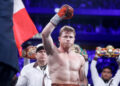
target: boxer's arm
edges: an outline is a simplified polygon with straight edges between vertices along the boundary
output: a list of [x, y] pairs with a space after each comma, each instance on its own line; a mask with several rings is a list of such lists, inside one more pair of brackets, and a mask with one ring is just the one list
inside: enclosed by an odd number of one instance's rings
[[55, 47], [52, 39], [51, 34], [55, 28], [55, 27], [50, 21], [43, 30], [42, 33], [42, 41], [44, 45], [46, 51], [48, 55], [51, 54], [53, 54], [54, 47]]
[[73, 15], [73, 8], [71, 6], [67, 5], [63, 5], [57, 14], [55, 16], [54, 15], [50, 21], [43, 30], [42, 33], [42, 38], [44, 45], [45, 48], [48, 55], [50, 54], [53, 55], [53, 53], [57, 51], [55, 46], [54, 45], [51, 35], [51, 34], [55, 28], [56, 26], [61, 20], [66, 19], [70, 19]]

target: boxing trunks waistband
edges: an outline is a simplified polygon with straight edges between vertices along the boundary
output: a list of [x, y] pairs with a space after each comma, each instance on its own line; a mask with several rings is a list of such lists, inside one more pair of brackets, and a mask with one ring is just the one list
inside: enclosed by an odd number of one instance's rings
[[79, 86], [81, 85], [71, 84], [62, 84], [52, 83], [52, 86]]

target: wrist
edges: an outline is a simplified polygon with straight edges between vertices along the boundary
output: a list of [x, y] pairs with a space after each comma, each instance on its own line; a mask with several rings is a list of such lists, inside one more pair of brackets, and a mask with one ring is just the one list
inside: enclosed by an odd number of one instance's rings
[[99, 59], [95, 57], [94, 56], [94, 60], [97, 61]]
[[95, 54], [94, 59], [95, 60], [97, 61], [99, 57], [97, 54]]
[[54, 15], [50, 21], [52, 24], [56, 26], [61, 20], [62, 22], [62, 18], [58, 16], [60, 15], [57, 14], [55, 15]]

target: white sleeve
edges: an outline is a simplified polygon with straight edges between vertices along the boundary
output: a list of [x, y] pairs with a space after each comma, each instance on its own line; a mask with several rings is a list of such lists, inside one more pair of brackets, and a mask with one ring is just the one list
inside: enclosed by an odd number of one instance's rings
[[18, 82], [17, 80], [16, 86], [27, 86], [28, 80], [26, 70], [28, 69], [24, 68], [23, 68], [21, 72], [19, 77], [18, 78]]
[[117, 71], [117, 72], [113, 78], [113, 82], [116, 82], [114, 83], [119, 84], [120, 82], [120, 67]]
[[90, 62], [86, 61], [85, 64], [85, 72], [86, 78], [88, 73], [88, 68], [89, 64], [88, 63]]
[[113, 82], [114, 82], [118, 85], [120, 82], [120, 54], [119, 57], [118, 56], [117, 61], [119, 69], [118, 68], [117, 72], [113, 78]]
[[91, 71], [92, 78], [94, 85], [97, 84], [98, 80], [102, 79], [100, 78], [96, 67], [97, 62], [94, 60], [93, 60], [91, 64], [91, 69], [90, 67]]

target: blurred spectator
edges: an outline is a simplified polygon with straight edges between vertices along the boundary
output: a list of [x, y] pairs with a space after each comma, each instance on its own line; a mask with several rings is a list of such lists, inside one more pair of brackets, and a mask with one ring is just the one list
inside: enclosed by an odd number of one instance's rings
[[[118, 86], [120, 81], [120, 69], [118, 69], [118, 70], [114, 77], [111, 76], [113, 76], [112, 69], [110, 66], [107, 66], [103, 68], [101, 74], [101, 78], [99, 75], [96, 67], [97, 61], [99, 57], [97, 54], [96, 54], [93, 61], [92, 60], [91, 66], [91, 70], [92, 78], [94, 86]], [[118, 64], [119, 66], [120, 68], [120, 64]]]
[[36, 60], [38, 61], [29, 64], [23, 67], [23, 69], [22, 69], [16, 85], [17, 86], [51, 86], [51, 80], [49, 76], [48, 68], [47, 63], [47, 55], [45, 49], [44, 51], [44, 47], [43, 44], [39, 44], [38, 46], [37, 44], [36, 55]]
[[16, 45], [14, 39], [13, 28], [12, 30], [13, 26], [13, 22], [12, 17], [13, 19], [12, 15], [13, 17], [13, 0], [0, 0], [0, 49], [1, 47], [0, 52], [0, 86], [10, 86], [10, 81], [11, 81], [13, 77], [19, 69], [18, 66], [18, 58], [17, 53], [18, 55]]

